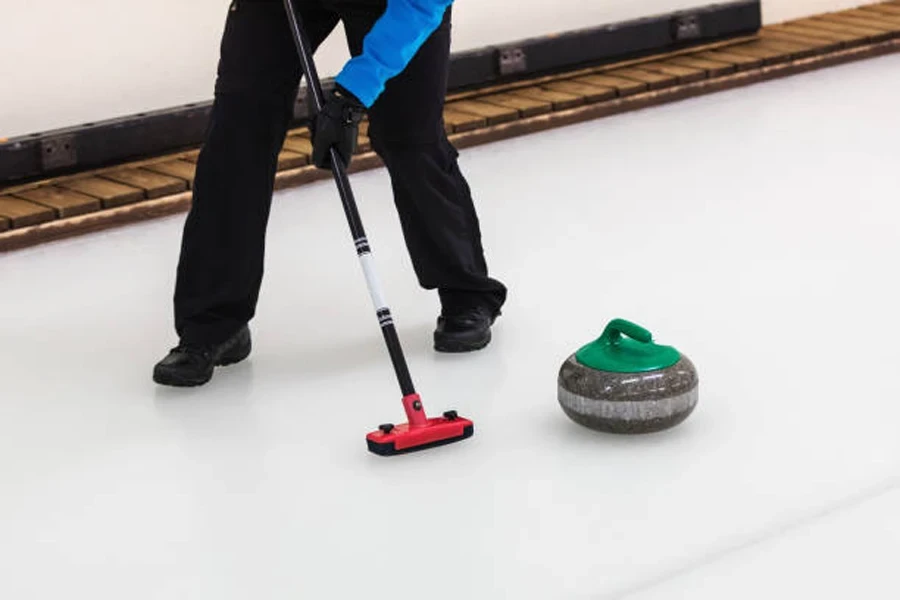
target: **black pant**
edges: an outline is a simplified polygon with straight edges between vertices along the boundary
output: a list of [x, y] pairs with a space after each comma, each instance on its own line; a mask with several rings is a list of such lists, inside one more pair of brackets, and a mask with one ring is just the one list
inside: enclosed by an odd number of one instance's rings
[[[301, 76], [301, 67], [281, 0], [235, 0], [228, 14], [222, 44], [209, 131], [198, 159], [192, 204], [185, 223], [175, 291], [175, 327], [182, 340], [193, 343], [219, 343], [254, 317], [264, 266], [265, 238], [278, 156], [288, 128]], [[498, 313], [506, 298], [506, 287], [488, 275], [483, 252], [479, 224], [468, 185], [457, 164], [458, 153], [446, 137], [442, 115], [447, 82], [450, 44], [450, 10], [441, 25], [428, 39], [403, 73], [392, 79], [368, 113], [370, 142], [388, 169], [406, 244], [421, 287], [438, 290], [444, 309], [454, 310], [477, 302]], [[314, 51], [342, 20], [352, 56], [360, 53], [365, 35], [385, 9], [387, 0], [301, 0], [297, 4]]]

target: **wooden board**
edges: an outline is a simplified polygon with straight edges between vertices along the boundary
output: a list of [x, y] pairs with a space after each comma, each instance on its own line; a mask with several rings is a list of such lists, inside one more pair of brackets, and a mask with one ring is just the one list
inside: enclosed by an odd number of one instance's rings
[[646, 82], [625, 78], [612, 76], [604, 73], [600, 73], [581, 76], [574, 78], [573, 81], [615, 89], [619, 97], [626, 97], [646, 91], [649, 87]]
[[286, 137], [283, 146], [283, 150], [287, 150], [308, 157], [312, 155], [313, 151], [313, 147], [309, 138], [299, 135], [290, 135]]
[[290, 150], [282, 150], [278, 156], [277, 170], [284, 170], [301, 167], [309, 164], [309, 157]]
[[643, 70], [664, 74], [676, 77], [679, 83], [690, 83], [702, 80], [707, 77], [707, 70], [699, 68], [676, 64], [671, 64], [664, 62], [652, 62], [650, 63], [642, 63], [639, 67]]
[[857, 35], [846, 32], [819, 29], [811, 27], [807, 25], [788, 24], [772, 26], [770, 30], [778, 32], [791, 33], [824, 40], [841, 43], [842, 48], [849, 45], [863, 43], [864, 39]]
[[179, 159], [185, 160], [189, 162], [196, 163], [199, 157], [200, 151], [199, 149], [195, 150], [189, 151], [178, 156]]
[[603, 101], [615, 98], [618, 95], [616, 89], [608, 87], [594, 85], [584, 82], [562, 80], [564, 81], [549, 82], [540, 86], [545, 90], [561, 92], [584, 97], [586, 102], [590, 103]]
[[785, 41], [791, 43], [806, 43], [810, 50], [816, 53], [824, 53], [834, 51], [842, 47], [842, 43], [838, 41], [830, 41], [819, 38], [814, 38], [781, 31], [765, 30], [761, 34], [762, 39], [774, 41]]
[[551, 102], [502, 93], [479, 97], [480, 101], [518, 110], [519, 115], [523, 118], [527, 118], [551, 112], [554, 109]]
[[877, 19], [893, 25], [900, 23], [900, 10], [897, 14], [889, 13], [877, 12], [868, 7], [863, 7], [858, 10], [860, 14], [868, 15], [871, 18]]
[[13, 228], [17, 228], [30, 226], [53, 220], [56, 217], [54, 211], [50, 208], [24, 200], [8, 196], [0, 196], [0, 217], [3, 217]]
[[762, 66], [763, 60], [757, 57], [750, 56], [721, 51], [710, 51], [699, 53], [697, 56], [701, 58], [705, 58], [731, 64], [739, 71], [756, 68]]
[[528, 87], [508, 92], [513, 95], [551, 102], [555, 110], [564, 110], [583, 105], [586, 101], [584, 96], [544, 89], [536, 87]]
[[845, 13], [849, 16], [864, 18], [869, 19], [873, 19], [886, 24], [893, 25], [900, 23], [900, 10], [896, 10], [896, 12], [879, 12], [868, 6], [861, 6], [857, 8], [850, 10]]
[[819, 53], [814, 44], [805, 43], [796, 41], [776, 40], [766, 38], [759, 41], [757, 47], [768, 52], [772, 52], [775, 56], [771, 58], [764, 58], [767, 64], [772, 64], [805, 58]]
[[444, 121], [450, 130], [450, 132], [462, 132], [471, 131], [485, 126], [487, 122], [486, 118], [466, 113], [456, 111], [449, 107], [445, 107], [443, 114]]
[[792, 60], [798, 60], [807, 58], [822, 54], [829, 49], [834, 49], [833, 45], [817, 42], [802, 42], [795, 40], [775, 39], [767, 38], [766, 42], [775, 48], [779, 48], [790, 54]]
[[753, 43], [740, 45], [728, 49], [729, 52], [757, 57], [762, 59], [764, 65], [774, 62], [782, 62], [790, 58], [784, 51], [770, 47], [765, 41], [758, 41]]
[[452, 110], [485, 118], [488, 125], [494, 125], [513, 121], [519, 118], [518, 110], [489, 103], [482, 102], [478, 99], [472, 99], [470, 100], [462, 100], [449, 103], [446, 106]]
[[79, 178], [57, 183], [59, 187], [79, 192], [100, 199], [103, 204], [104, 208], [116, 207], [137, 202], [145, 198], [143, 190], [106, 179], [92, 176], [91, 177]]
[[732, 63], [715, 60], [707, 59], [695, 56], [685, 56], [683, 57], [678, 57], [667, 60], [666, 63], [678, 66], [685, 66], [693, 68], [703, 69], [711, 77], [718, 77], [730, 74], [736, 71], [736, 66]]
[[356, 154], [368, 152], [372, 150], [371, 143], [370, 139], [366, 135], [360, 134], [357, 140], [357, 145]]
[[802, 53], [805, 48], [795, 45], [791, 48], [785, 49], [783, 45], [779, 45], [765, 40], [761, 40], [751, 44], [741, 45], [729, 50], [735, 53], [756, 57], [761, 59], [764, 65], [776, 64], [789, 61], [796, 57], [794, 52]]
[[100, 200], [77, 192], [48, 185], [15, 193], [15, 197], [30, 201], [53, 209], [59, 218], [64, 218], [96, 211], [102, 208]]
[[144, 166], [145, 169], [158, 173], [178, 178], [184, 181], [188, 188], [192, 188], [196, 169], [196, 164], [186, 160], [175, 160], [149, 164]]
[[891, 33], [900, 34], [900, 16], [895, 19], [889, 16], [879, 16], [859, 11], [848, 11], [840, 14], [823, 15], [821, 18], [838, 24], [845, 23], [872, 28]]
[[112, 171], [99, 176], [101, 177], [119, 183], [143, 190], [146, 198], [153, 199], [178, 193], [187, 190], [187, 184], [185, 180], [139, 168]]
[[900, 6], [898, 6], [887, 4], [873, 4], [859, 7], [859, 10], [869, 13], [872, 13], [884, 15], [893, 15], [900, 16]]
[[803, 21], [805, 27], [853, 35], [866, 41], [873, 42], [884, 41], [892, 38], [891, 34], [882, 30], [850, 24], [840, 23], [836, 23], [820, 18], [814, 17]]
[[623, 77], [629, 79], [640, 81], [647, 84], [650, 90], [660, 89], [666, 87], [676, 84], [678, 80], [677, 76], [663, 73], [648, 71], [637, 68], [626, 68], [606, 72], [610, 76]]

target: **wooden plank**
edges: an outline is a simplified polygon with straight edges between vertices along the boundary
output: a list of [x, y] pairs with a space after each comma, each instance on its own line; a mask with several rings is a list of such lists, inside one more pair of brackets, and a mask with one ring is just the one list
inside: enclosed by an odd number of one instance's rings
[[196, 163], [197, 161], [201, 150], [198, 149], [196, 150], [189, 151], [178, 157], [181, 159]]
[[849, 25], [857, 27], [862, 27], [886, 33], [896, 33], [898, 28], [885, 20], [864, 16], [855, 15], [848, 13], [832, 13], [828, 14], [819, 15], [817, 19], [840, 25]]
[[0, 217], [3, 217], [14, 228], [25, 227], [35, 225], [55, 219], [54, 211], [50, 208], [24, 200], [10, 196], [0, 196]]
[[613, 88], [593, 85], [585, 82], [571, 81], [562, 80], [564, 81], [548, 82], [541, 86], [544, 90], [555, 91], [576, 95], [584, 96], [586, 102], [591, 103], [614, 99], [617, 95], [617, 91]]
[[777, 40], [769, 38], [759, 39], [759, 47], [770, 50], [776, 53], [781, 57], [777, 60], [771, 60], [766, 64], [774, 64], [777, 62], [782, 62], [806, 58], [821, 52], [817, 49], [819, 45], [794, 41]]
[[586, 101], [584, 96], [576, 95], [563, 92], [548, 90], [536, 87], [529, 87], [510, 91], [509, 93], [516, 96], [521, 96], [550, 102], [553, 106], [554, 110], [564, 110], [583, 105]]
[[162, 174], [182, 179], [186, 184], [188, 188], [192, 188], [196, 170], [196, 164], [186, 160], [176, 160], [149, 164], [144, 166], [145, 169]]
[[803, 36], [798, 34], [771, 30], [768, 29], [761, 32], [761, 38], [774, 41], [786, 41], [790, 43], [795, 43], [795, 42], [807, 44], [811, 51], [815, 51], [818, 54], [835, 51], [843, 47], [843, 43], [838, 41], [825, 41], [827, 40]]
[[15, 197], [30, 201], [53, 209], [59, 218], [64, 218], [96, 211], [102, 208], [101, 200], [76, 192], [56, 187], [51, 185], [47, 185], [13, 194]]
[[639, 68], [627, 68], [623, 69], [618, 69], [606, 72], [610, 76], [622, 77], [639, 81], [647, 84], [650, 90], [660, 89], [666, 87], [677, 84], [678, 80], [677, 76], [661, 73], [643, 70]]
[[845, 32], [840, 32], [817, 29], [803, 25], [788, 24], [790, 25], [776, 25], [769, 28], [773, 31], [789, 33], [794, 33], [808, 37], [841, 43], [843, 47], [854, 44], [864, 43], [865, 39], [859, 36]]
[[290, 150], [281, 150], [278, 156], [277, 163], [277, 170], [284, 170], [301, 167], [309, 164], [309, 157]]
[[446, 106], [452, 110], [485, 118], [488, 125], [494, 125], [513, 121], [519, 119], [519, 114], [517, 110], [510, 108], [482, 102], [478, 99], [472, 99], [470, 100], [462, 100], [449, 103]]
[[776, 64], [789, 61], [792, 57], [791, 53], [764, 43], [765, 42], [753, 42], [755, 43], [741, 45], [729, 48], [729, 52], [758, 58], [762, 60], [764, 65]]
[[868, 19], [870, 19], [887, 24], [896, 25], [900, 20], [900, 7], [896, 7], [895, 12], [879, 12], [872, 6], [861, 6], [845, 12], [846, 15]]
[[646, 82], [625, 78], [612, 76], [606, 73], [601, 74], [591, 74], [574, 78], [572, 81], [581, 82], [593, 85], [615, 89], [617, 93], [620, 97], [625, 97], [640, 93], [648, 90], [649, 86]]
[[312, 142], [309, 138], [298, 135], [288, 135], [285, 140], [282, 149], [310, 157], [313, 152]]
[[488, 119], [470, 114], [456, 111], [446, 106], [443, 113], [445, 124], [450, 126], [452, 132], [462, 132], [474, 130], [485, 126]]
[[692, 56], [677, 57], [667, 60], [666, 63], [678, 66], [684, 66], [701, 69], [705, 70], [709, 77], [718, 77], [730, 74], [736, 71], [736, 67], [734, 64], [720, 61], [701, 58], [691, 55]]
[[133, 168], [111, 171], [97, 176], [119, 183], [125, 184], [143, 190], [146, 198], [153, 199], [178, 193], [187, 190], [187, 185], [184, 180], [166, 175], [149, 171], [142, 168]]
[[357, 145], [357, 153], [364, 153], [372, 151], [371, 141], [368, 136], [369, 126], [369, 121], [365, 119], [359, 123]]
[[672, 64], [664, 62], [652, 62], [650, 63], [643, 63], [639, 66], [643, 70], [651, 71], [676, 77], [679, 83], [690, 83], [702, 80], [707, 77], [707, 70], [684, 65]]
[[882, 15], [893, 15], [900, 16], [900, 6], [896, 6], [887, 4], [872, 4], [859, 7], [860, 11]]
[[744, 55], [723, 51], [710, 51], [698, 53], [697, 57], [713, 60], [717, 60], [721, 62], [726, 62], [734, 65], [738, 71], [757, 68], [762, 66], [763, 60], [757, 57]]
[[103, 204], [104, 208], [108, 208], [126, 205], [143, 200], [145, 196], [143, 190], [106, 179], [92, 176], [56, 183], [60, 187], [79, 192], [100, 199]]
[[822, 15], [821, 19], [836, 23], [849, 23], [853, 25], [865, 26], [873, 29], [877, 29], [896, 34], [900, 33], [900, 15], [896, 19], [889, 16], [875, 16], [859, 11], [847, 11], [842, 13]]
[[552, 103], [545, 101], [502, 93], [500, 94], [492, 94], [477, 98], [481, 101], [517, 110], [522, 118], [527, 118], [551, 112], [553, 109]]
[[781, 49], [790, 54], [793, 60], [798, 60], [807, 58], [822, 54], [826, 52], [828, 47], [835, 49], [834, 44], [829, 44], [817, 42], [805, 42], [791, 41], [780, 39], [766, 38], [766, 42], [773, 47]]
[[892, 38], [891, 34], [877, 29], [849, 24], [841, 24], [835, 23], [815, 17], [803, 20], [804, 26], [815, 29], [819, 29], [847, 34], [851, 34], [870, 42], [884, 41]]
[[356, 153], [359, 154], [368, 152], [372, 150], [371, 141], [366, 135], [360, 134], [357, 140], [357, 146]]

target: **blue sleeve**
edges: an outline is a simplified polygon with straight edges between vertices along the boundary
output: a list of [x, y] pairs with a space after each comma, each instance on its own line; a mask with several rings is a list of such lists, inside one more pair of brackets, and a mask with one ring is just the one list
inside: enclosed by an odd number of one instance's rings
[[376, 22], [364, 39], [362, 53], [348, 61], [336, 78], [336, 82], [355, 95], [366, 107], [370, 107], [383, 91], [387, 81], [402, 72], [425, 41], [439, 26], [448, 7], [452, 4], [453, 0], [388, 0], [386, 10]]

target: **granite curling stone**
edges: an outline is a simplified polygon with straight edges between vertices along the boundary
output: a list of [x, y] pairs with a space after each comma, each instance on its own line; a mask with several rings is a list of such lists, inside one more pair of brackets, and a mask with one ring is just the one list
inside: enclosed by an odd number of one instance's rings
[[671, 428], [683, 422], [693, 411], [698, 401], [699, 383], [697, 372], [691, 361], [674, 348], [655, 344], [649, 331], [624, 319], [615, 319], [608, 324], [601, 337], [572, 354], [561, 366], [558, 377], [558, 400], [565, 414], [575, 422], [594, 430], [611, 433], [628, 434], [651, 433]]

